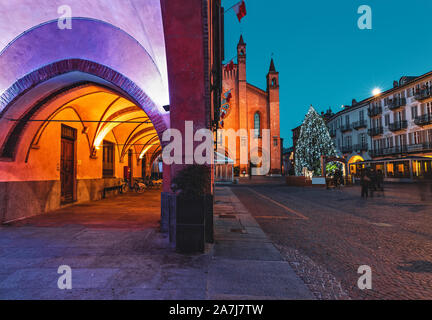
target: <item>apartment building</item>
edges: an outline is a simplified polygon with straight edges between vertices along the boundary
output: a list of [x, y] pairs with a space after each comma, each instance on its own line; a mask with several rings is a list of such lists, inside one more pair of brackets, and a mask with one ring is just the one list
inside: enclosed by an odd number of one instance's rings
[[372, 147], [371, 154], [377, 166], [381, 168], [389, 178], [413, 179], [431, 176], [432, 138], [432, 71], [418, 77], [403, 77], [398, 81], [394, 82], [393, 88], [371, 98], [369, 113], [371, 127], [370, 132]]
[[393, 87], [359, 102], [353, 101], [352, 106], [344, 106], [342, 110], [331, 117], [327, 123], [330, 133], [341, 156], [347, 159], [350, 174], [356, 175], [362, 167], [369, 166], [382, 171], [388, 180], [418, 179], [432, 176], [432, 72], [417, 77], [405, 76], [393, 82]]
[[370, 148], [370, 138], [368, 135], [368, 131], [370, 128], [369, 118], [368, 117], [369, 103], [365, 101], [357, 103], [354, 99], [351, 106], [343, 106], [343, 110], [340, 111], [328, 118], [327, 123], [329, 131], [340, 156], [347, 159], [348, 166], [351, 174], [355, 174], [357, 172], [355, 163], [366, 161], [372, 159], [369, 152]]

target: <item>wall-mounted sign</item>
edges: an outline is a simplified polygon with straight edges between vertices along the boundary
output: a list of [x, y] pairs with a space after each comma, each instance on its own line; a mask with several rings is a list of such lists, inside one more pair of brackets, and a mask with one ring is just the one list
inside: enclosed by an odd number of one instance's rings
[[220, 118], [219, 127], [222, 128], [224, 127], [224, 119], [226, 119], [230, 112], [231, 108], [230, 103], [232, 96], [231, 89], [230, 89], [223, 92], [222, 97], [220, 113]]

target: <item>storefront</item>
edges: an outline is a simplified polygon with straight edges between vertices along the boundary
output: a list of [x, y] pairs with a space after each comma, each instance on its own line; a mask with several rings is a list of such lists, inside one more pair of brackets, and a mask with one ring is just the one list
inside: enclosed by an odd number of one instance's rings
[[215, 174], [214, 181], [217, 183], [232, 183], [234, 180], [234, 161], [228, 157], [216, 152], [215, 151], [214, 170], [214, 176]]
[[378, 172], [379, 171], [383, 172], [386, 181], [402, 182], [406, 181], [406, 182], [425, 179], [432, 179], [432, 158], [426, 157], [409, 156], [395, 159], [390, 158], [358, 162], [350, 166], [351, 172], [358, 178], [362, 169], [367, 168], [371, 168]]

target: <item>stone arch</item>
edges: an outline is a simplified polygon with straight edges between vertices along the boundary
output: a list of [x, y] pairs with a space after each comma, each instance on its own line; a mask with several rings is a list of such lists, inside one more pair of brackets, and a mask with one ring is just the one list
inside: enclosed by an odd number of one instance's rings
[[[42, 23], [22, 33], [6, 46], [0, 54], [0, 67], [3, 71], [0, 80], [0, 92], [4, 92], [13, 85], [16, 79], [21, 79], [34, 70], [39, 69], [43, 66], [51, 65], [55, 62], [75, 59], [93, 62], [98, 65], [102, 65], [117, 72], [135, 84], [155, 103], [159, 112], [163, 112], [163, 106], [169, 103], [166, 69], [160, 68], [153, 58], [165, 59], [165, 53], [159, 53], [160, 57], [150, 53], [145, 47], [123, 30], [104, 21], [88, 18], [73, 18], [73, 30], [62, 30], [57, 27], [57, 20]], [[9, 99], [1, 99], [0, 112], [5, 105], [9, 103]], [[1, 98], [14, 98], [10, 91]], [[52, 71], [45, 74], [37, 74], [42, 77], [51, 75]], [[20, 85], [13, 88], [20, 92]], [[20, 57], [17, 64], [16, 56]], [[89, 65], [90, 70], [95, 66]]]
[[[49, 123], [49, 120], [53, 119], [56, 115], [65, 110], [70, 109], [71, 109], [80, 121], [81, 126], [84, 130], [85, 126], [85, 125], [80, 114], [79, 113], [74, 107], [69, 105], [70, 106], [62, 106], [60, 107], [51, 114], [47, 119], [47, 121], [42, 123], [33, 138], [29, 146], [26, 154], [25, 161], [27, 163], [29, 158], [31, 149], [38, 145], [41, 138], [45, 130]], [[89, 153], [91, 153], [91, 143], [89, 137], [87, 133], [85, 133], [88, 144], [89, 149]]]
[[330, 162], [339, 162], [343, 164], [343, 170], [345, 175], [349, 174], [348, 173], [347, 162], [346, 158], [341, 157], [337, 157], [321, 156], [321, 168], [322, 176], [325, 177], [326, 177], [326, 164]]
[[[49, 80], [68, 73], [79, 72], [97, 77], [109, 83], [128, 99], [135, 103], [145, 112], [154, 126], [159, 138], [167, 128], [166, 117], [158, 111], [157, 107], [140, 87], [124, 76], [113, 70], [105, 66], [89, 61], [78, 59], [67, 59], [69, 60], [59, 61], [42, 67], [34, 71], [15, 82], [0, 98], [0, 119], [5, 115], [10, 108], [26, 93], [35, 88], [39, 85]], [[66, 91], [79, 85], [88, 84], [88, 82], [79, 82], [59, 90], [40, 100], [29, 109], [25, 113], [9, 132], [4, 142], [0, 147], [1, 157], [14, 159], [16, 149], [19, 143], [19, 139], [25, 128], [25, 122], [31, 118], [44, 104], [53, 99], [58, 95]]]

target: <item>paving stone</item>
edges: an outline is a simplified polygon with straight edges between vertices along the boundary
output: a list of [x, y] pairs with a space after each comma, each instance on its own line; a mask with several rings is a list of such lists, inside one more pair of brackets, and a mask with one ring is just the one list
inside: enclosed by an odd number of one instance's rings
[[[432, 299], [432, 286], [424, 286], [431, 278], [430, 266], [432, 262], [432, 196], [422, 202], [416, 185], [398, 184], [386, 185], [385, 196], [364, 200], [360, 199], [360, 189], [356, 186], [334, 190], [280, 186], [269, 184], [231, 188], [259, 223], [262, 229], [277, 246], [286, 260], [293, 266], [299, 276], [307, 282], [318, 299], [408, 299]], [[259, 219], [263, 212], [269, 212], [273, 215], [288, 216], [290, 213], [250, 194], [249, 187], [291, 209], [297, 211], [306, 216], [309, 220], [271, 219]], [[357, 270], [359, 265], [371, 265], [373, 276], [373, 290], [359, 290], [357, 286], [358, 275]]]

